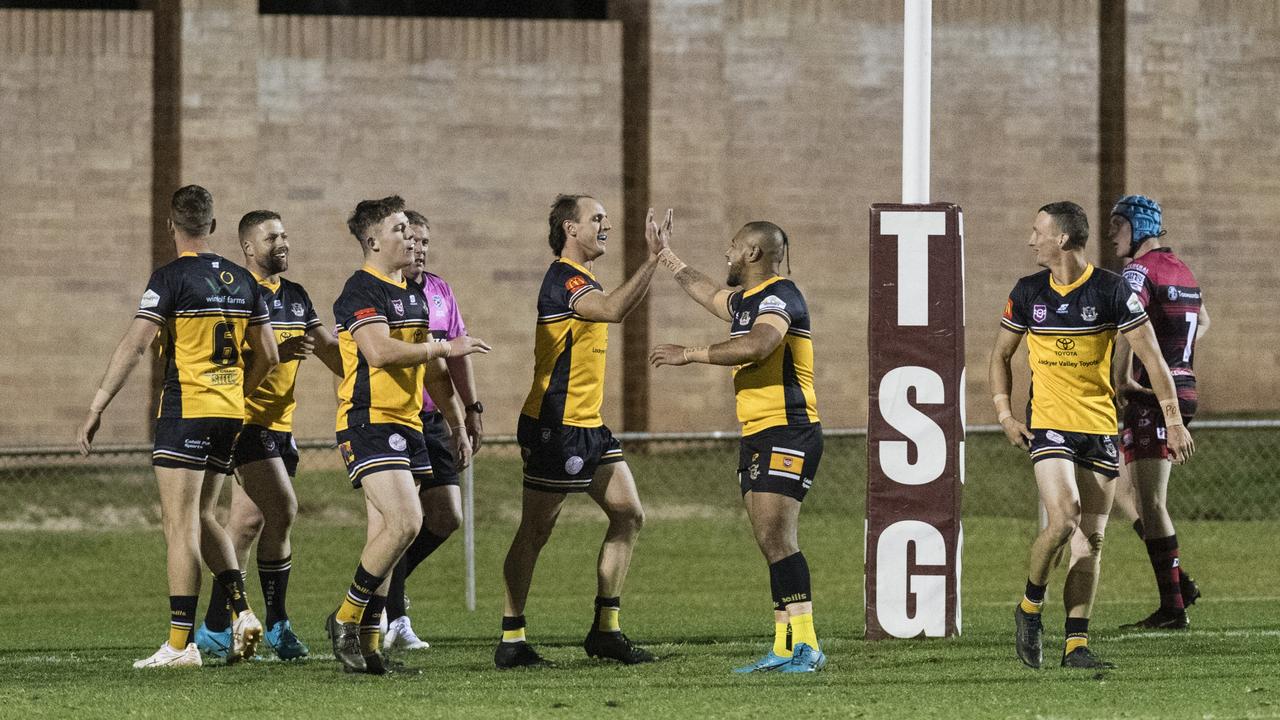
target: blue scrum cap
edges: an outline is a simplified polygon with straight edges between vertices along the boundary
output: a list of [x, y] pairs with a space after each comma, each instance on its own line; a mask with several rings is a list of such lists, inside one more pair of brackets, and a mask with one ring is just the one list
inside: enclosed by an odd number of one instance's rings
[[1163, 235], [1162, 222], [1162, 209], [1157, 202], [1143, 195], [1129, 195], [1120, 199], [1113, 208], [1112, 214], [1122, 216], [1128, 220], [1132, 229], [1131, 249], [1135, 249], [1146, 239]]

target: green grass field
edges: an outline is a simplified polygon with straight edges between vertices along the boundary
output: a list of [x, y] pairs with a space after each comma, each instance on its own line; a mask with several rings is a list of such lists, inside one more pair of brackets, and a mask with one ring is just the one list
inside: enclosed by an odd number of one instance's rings
[[[423, 673], [381, 678], [342, 675], [326, 649], [320, 623], [344, 591], [361, 545], [357, 498], [334, 473], [311, 470], [298, 479], [303, 511], [295, 536], [290, 605], [296, 626], [318, 656], [301, 664], [270, 661], [195, 671], [139, 672], [129, 666], [161, 643], [167, 627], [162, 538], [155, 521], [154, 493], [144, 470], [0, 477], [11, 502], [0, 511], [0, 656], [0, 717], [334, 717], [367, 713], [398, 717], [775, 717], [781, 714], [829, 717], [1203, 718], [1280, 717], [1280, 599], [1271, 550], [1278, 521], [1185, 521], [1178, 525], [1187, 564], [1205, 591], [1188, 633], [1121, 634], [1115, 626], [1144, 616], [1157, 602], [1142, 544], [1122, 523], [1111, 527], [1093, 632], [1095, 649], [1121, 667], [1104, 673], [1057, 669], [1061, 643], [1060, 571], [1052, 579], [1046, 621], [1048, 670], [1028, 671], [1013, 657], [1010, 614], [1025, 577], [1025, 553], [1034, 522], [1016, 517], [972, 516], [965, 523], [964, 634], [951, 640], [880, 642], [862, 641], [862, 485], [838, 467], [858, 454], [830, 455], [802, 518], [802, 544], [812, 566], [818, 629], [831, 663], [818, 676], [735, 676], [728, 670], [763, 653], [772, 630], [767, 575], [717, 453], [692, 453], [680, 463], [636, 455], [632, 460], [650, 513], [623, 599], [623, 627], [663, 658], [658, 664], [628, 668], [586, 659], [579, 645], [590, 621], [594, 562], [604, 524], [587, 498], [574, 497], [540, 563], [527, 613], [531, 638], [559, 668], [498, 672], [491, 667], [501, 610], [500, 563], [513, 529], [518, 483], [507, 461], [491, 456], [477, 479], [478, 611], [464, 610], [461, 538], [452, 540], [409, 581], [415, 626], [433, 648], [401, 656]], [[1009, 477], [1008, 514], [1030, 515], [1024, 476]], [[58, 522], [31, 523], [36, 506]], [[260, 606], [256, 577], [250, 574], [251, 598]]]

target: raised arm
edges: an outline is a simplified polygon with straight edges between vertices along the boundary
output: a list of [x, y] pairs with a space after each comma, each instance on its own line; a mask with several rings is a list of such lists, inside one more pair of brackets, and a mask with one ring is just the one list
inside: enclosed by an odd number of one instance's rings
[[1022, 340], [1022, 334], [1011, 331], [1003, 327], [998, 331], [989, 364], [989, 384], [991, 389], [998, 422], [1010, 443], [1023, 449], [1029, 448], [1033, 435], [1025, 424], [1014, 416], [1011, 409], [1010, 396], [1012, 388], [1011, 360]]
[[650, 362], [655, 367], [666, 365], [678, 366], [694, 363], [728, 366], [736, 366], [758, 362], [768, 357], [781, 343], [789, 328], [789, 322], [779, 315], [770, 313], [758, 317], [750, 332], [710, 346], [698, 347], [688, 347], [671, 344], [658, 345], [651, 351]]
[[1194, 444], [1180, 414], [1175, 385], [1168, 367], [1160, 351], [1150, 322], [1144, 322], [1124, 333], [1126, 338], [1136, 355], [1143, 363], [1165, 420], [1167, 445], [1174, 462], [1179, 464], [1184, 463], [1194, 454]]
[[488, 353], [492, 348], [481, 339], [465, 336], [445, 342], [408, 343], [391, 337], [388, 324], [380, 322], [371, 322], [360, 326], [353, 333], [353, 337], [360, 351], [371, 366], [377, 368], [414, 366], [436, 358], [461, 356], [476, 353]]
[[77, 432], [77, 441], [81, 454], [87, 456], [91, 451], [93, 439], [100, 426], [102, 414], [122, 387], [138, 363], [147, 352], [159, 329], [155, 322], [141, 318], [134, 318], [114, 352], [89, 408], [88, 414]]
[[666, 249], [669, 237], [671, 213], [669, 210], [665, 226], [666, 232], [661, 234], [652, 221], [652, 209], [650, 209], [645, 236], [650, 255], [641, 267], [617, 289], [612, 292], [592, 291], [578, 299], [573, 306], [574, 312], [585, 319], [596, 322], [618, 323], [622, 321], [646, 294], [661, 252]]
[[661, 237], [664, 245], [658, 256], [661, 266], [670, 271], [677, 282], [692, 299], [722, 320], [731, 321], [732, 316], [728, 308], [728, 302], [731, 292], [715, 283], [705, 275], [684, 263], [669, 247], [673, 211], [668, 208], [663, 225], [660, 229], [653, 220], [653, 209], [650, 207], [646, 225], [647, 233]]

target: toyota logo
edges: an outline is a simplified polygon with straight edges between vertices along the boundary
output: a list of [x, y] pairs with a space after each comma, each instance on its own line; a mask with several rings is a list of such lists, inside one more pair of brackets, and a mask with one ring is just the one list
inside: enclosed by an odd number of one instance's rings
[[1057, 339], [1056, 342], [1057, 347], [1061, 350], [1072, 350], [1075, 346], [1075, 341], [1072, 339], [1063, 337]]

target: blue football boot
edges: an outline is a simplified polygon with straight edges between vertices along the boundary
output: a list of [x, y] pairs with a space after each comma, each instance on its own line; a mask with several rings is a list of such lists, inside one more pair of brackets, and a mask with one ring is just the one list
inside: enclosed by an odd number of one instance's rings
[[824, 653], [806, 643], [800, 643], [795, 646], [792, 657], [789, 663], [780, 669], [781, 673], [799, 673], [816, 672], [824, 668], [826, 663], [826, 657]]
[[202, 622], [195, 632], [195, 643], [202, 653], [216, 658], [227, 659], [232, 645], [232, 631], [230, 627], [220, 632], [214, 632], [208, 629], [206, 624]]
[[293, 630], [289, 620], [285, 619], [275, 623], [265, 632], [265, 638], [268, 645], [274, 649], [278, 657], [282, 660], [292, 660], [309, 656], [309, 649], [298, 637]]
[[777, 655], [771, 648], [768, 653], [761, 658], [751, 664], [733, 669], [735, 673], [769, 672], [780, 669], [790, 663], [792, 658]]

